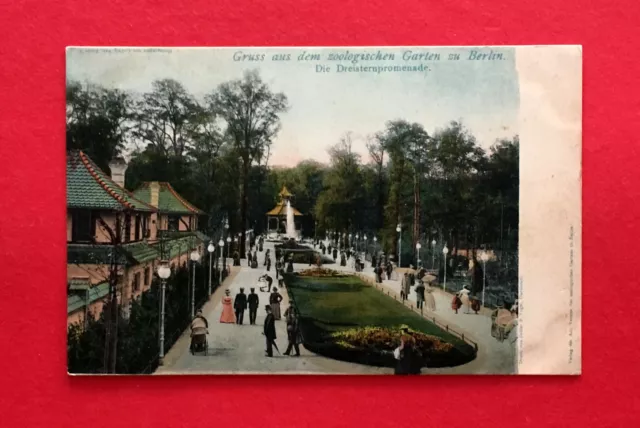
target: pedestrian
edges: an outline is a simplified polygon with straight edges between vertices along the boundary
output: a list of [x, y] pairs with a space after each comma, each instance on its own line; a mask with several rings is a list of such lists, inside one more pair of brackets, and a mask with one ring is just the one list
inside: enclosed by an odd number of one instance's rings
[[272, 309], [270, 305], [265, 306], [266, 315], [263, 328], [263, 334], [266, 340], [266, 348], [265, 352], [267, 357], [273, 357], [273, 346], [279, 352], [278, 348], [275, 342], [276, 337], [275, 320], [274, 316], [272, 313]]
[[485, 284], [486, 278], [484, 278], [483, 268], [480, 262], [477, 259], [474, 251], [470, 270], [471, 284], [471, 293], [475, 296], [481, 295], [483, 289]]
[[223, 297], [222, 302], [223, 308], [220, 319], [220, 323], [236, 323], [236, 318], [233, 310], [231, 297], [230, 296], [230, 291], [228, 288], [225, 292], [225, 297]]
[[407, 277], [405, 281], [403, 281], [403, 289], [404, 299], [406, 300], [410, 299], [409, 298], [411, 287], [411, 283]]
[[243, 320], [244, 312], [247, 306], [247, 297], [244, 293], [244, 288], [240, 288], [239, 292], [236, 296], [234, 301], [234, 305], [236, 320], [236, 324], [243, 325]]
[[425, 286], [422, 280], [417, 280], [417, 284], [415, 289], [416, 295], [417, 308], [421, 310], [424, 305], [425, 297]]
[[280, 261], [276, 256], [275, 272], [276, 270], [276, 279], [280, 278], [279, 277], [282, 266]]
[[376, 283], [382, 283], [381, 270], [380, 266], [376, 266], [375, 268], [374, 266], [375, 279]]
[[283, 299], [282, 295], [278, 291], [277, 287], [273, 287], [273, 290], [270, 296], [269, 300], [274, 318], [276, 320], [281, 320], [281, 310], [280, 303]]
[[247, 302], [249, 310], [250, 324], [255, 326], [257, 311], [259, 304], [259, 296], [255, 292], [255, 288], [251, 288], [250, 293], [247, 297]]
[[470, 292], [467, 288], [467, 285], [464, 285], [462, 290], [460, 290], [459, 295], [459, 296], [461, 303], [465, 310], [465, 313], [470, 313], [471, 302], [470, 301], [470, 295], [469, 297]]
[[416, 375], [421, 373], [421, 368], [423, 364], [422, 356], [417, 348], [414, 338], [409, 334], [404, 333], [401, 337], [401, 345], [394, 350], [394, 357], [397, 361], [394, 374], [399, 375]]
[[431, 279], [427, 282], [425, 289], [426, 294], [425, 295], [425, 301], [427, 310], [432, 312], [436, 310], [436, 305], [434, 293], [434, 288], [431, 283], [432, 281], [436, 279], [434, 276], [430, 276], [427, 278]]
[[247, 254], [247, 262], [249, 267], [251, 267], [252, 263], [252, 254], [250, 249]]
[[259, 278], [260, 283], [261, 282], [266, 282], [266, 285], [260, 287], [260, 291], [263, 292], [268, 292], [271, 290], [271, 286], [273, 281], [272, 277], [267, 274], [264, 275]]
[[299, 318], [296, 310], [292, 305], [285, 311], [284, 315], [286, 320], [287, 326], [288, 346], [284, 354], [285, 355], [290, 355], [292, 349], [295, 349], [295, 356], [300, 356], [299, 344], [302, 343], [302, 339], [299, 327]]
[[265, 260], [266, 267], [266, 271], [268, 272], [270, 271], [271, 263], [271, 259], [269, 255], [267, 253], [266, 258], [266, 262]]

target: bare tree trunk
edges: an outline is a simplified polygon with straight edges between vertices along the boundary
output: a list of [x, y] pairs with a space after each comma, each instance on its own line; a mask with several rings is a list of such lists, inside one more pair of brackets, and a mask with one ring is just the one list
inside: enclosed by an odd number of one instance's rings
[[241, 229], [240, 252], [240, 257], [244, 259], [246, 248], [245, 244], [246, 236], [246, 229], [248, 210], [248, 199], [249, 197], [248, 192], [249, 188], [248, 184], [249, 178], [249, 166], [250, 160], [246, 156], [243, 160], [243, 178], [241, 206], [241, 220], [240, 225]]

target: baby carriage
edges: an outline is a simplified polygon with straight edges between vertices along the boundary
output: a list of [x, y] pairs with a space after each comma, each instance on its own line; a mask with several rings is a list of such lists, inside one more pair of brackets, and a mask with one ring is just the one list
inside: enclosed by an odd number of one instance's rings
[[205, 357], [208, 352], [208, 348], [207, 333], [208, 335], [207, 323], [205, 319], [200, 317], [196, 317], [191, 325], [191, 340], [190, 351], [193, 356], [197, 352], [204, 352]]
[[271, 290], [271, 285], [272, 281], [268, 281], [266, 277], [264, 276], [263, 276], [258, 279], [258, 283], [259, 291], [262, 292], [270, 292]]
[[517, 324], [517, 317], [510, 311], [504, 308], [500, 308], [493, 311], [491, 315], [492, 324], [491, 327], [491, 335], [499, 341], [502, 342], [506, 339]]

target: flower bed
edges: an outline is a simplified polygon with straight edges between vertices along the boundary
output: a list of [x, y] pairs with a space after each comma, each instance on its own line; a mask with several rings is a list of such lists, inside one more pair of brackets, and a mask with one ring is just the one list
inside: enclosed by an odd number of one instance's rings
[[[332, 332], [321, 341], [310, 343], [305, 342], [305, 347], [313, 352], [333, 358], [358, 363], [379, 366], [393, 367], [396, 363], [392, 353], [395, 348], [400, 345], [400, 338], [403, 333], [402, 326], [393, 328], [377, 327], [362, 327]], [[441, 340], [437, 337], [425, 334], [408, 328], [409, 333], [414, 337], [417, 346], [423, 357], [423, 365], [431, 368], [442, 367], [451, 367], [467, 363], [475, 358], [475, 352], [465, 352], [452, 344]]]
[[345, 277], [349, 274], [345, 274], [332, 269], [318, 267], [314, 268], [308, 269], [298, 272], [297, 276], [308, 277]]

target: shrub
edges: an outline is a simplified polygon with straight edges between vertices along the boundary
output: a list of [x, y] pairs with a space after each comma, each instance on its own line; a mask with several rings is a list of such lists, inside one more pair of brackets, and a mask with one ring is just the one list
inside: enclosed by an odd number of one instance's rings
[[[153, 372], [157, 368], [160, 303], [160, 282], [155, 277], [150, 289], [146, 291], [137, 299], [132, 302], [130, 318], [125, 320], [120, 314], [118, 321], [118, 328], [116, 373], [137, 374]], [[90, 318], [86, 328], [78, 323], [68, 327], [68, 372], [73, 373], [103, 373], [104, 352], [108, 305], [105, 305], [103, 312], [98, 319]], [[165, 352], [171, 348], [180, 335], [188, 326], [191, 320], [191, 312], [188, 283], [190, 274], [186, 268], [180, 268], [174, 272], [167, 282], [165, 298]], [[196, 265], [195, 307], [199, 308], [206, 302], [208, 291], [208, 267], [204, 265]], [[219, 271], [213, 269], [213, 285], [219, 286]], [[223, 270], [223, 278], [227, 275]]]

